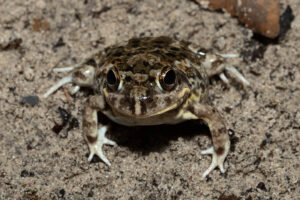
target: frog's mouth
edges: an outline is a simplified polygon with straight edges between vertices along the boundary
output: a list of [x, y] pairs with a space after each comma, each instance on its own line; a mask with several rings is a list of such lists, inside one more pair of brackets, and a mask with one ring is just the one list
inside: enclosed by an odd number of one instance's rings
[[107, 104], [108, 104], [116, 115], [120, 115], [127, 116], [133, 118], [148, 118], [156, 116], [161, 115], [177, 108], [185, 102], [185, 101], [188, 97], [190, 93], [190, 89], [188, 88], [183, 88], [179, 93], [178, 92], [174, 101], [168, 102], [168, 103], [164, 101], [164, 98], [158, 98], [154, 104], [156, 105], [154, 107], [153, 105], [153, 101], [151, 106], [150, 107], [151, 102], [143, 101], [142, 101], [138, 99], [120, 99], [116, 100], [116, 97], [112, 97], [104, 87], [103, 91]]

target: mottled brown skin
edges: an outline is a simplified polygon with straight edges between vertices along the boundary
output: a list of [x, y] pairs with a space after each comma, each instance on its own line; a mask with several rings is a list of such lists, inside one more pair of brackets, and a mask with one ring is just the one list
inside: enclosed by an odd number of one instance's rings
[[208, 97], [208, 78], [223, 71], [222, 59], [216, 55], [203, 52], [198, 53], [189, 43], [175, 40], [168, 37], [145, 37], [143, 38], [134, 38], [118, 46], [114, 46], [107, 48], [102, 52], [98, 53], [91, 58], [77, 66], [72, 73], [72, 80], [76, 85], [90, 87], [94, 89], [94, 95], [89, 97], [85, 104], [85, 109], [83, 115], [83, 131], [90, 149], [90, 154], [89, 161], [96, 153], [106, 164], [111, 165], [103, 154], [101, 149], [103, 144], [116, 144], [105, 137], [106, 128], [97, 118], [97, 112], [101, 112], [112, 120], [120, 124], [128, 126], [144, 125], [173, 124], [193, 119], [198, 119], [199, 123], [204, 120], [209, 127], [212, 136], [213, 148], [203, 152], [203, 154], [213, 154], [213, 160], [211, 166], [203, 175], [204, 177], [217, 166], [224, 172], [223, 163], [229, 151], [230, 144], [226, 126], [224, 120], [216, 109], [211, 106]]

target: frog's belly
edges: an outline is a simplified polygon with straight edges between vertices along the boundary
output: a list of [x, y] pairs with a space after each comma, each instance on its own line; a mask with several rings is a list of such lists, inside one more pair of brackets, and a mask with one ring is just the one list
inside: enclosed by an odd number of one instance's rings
[[169, 115], [160, 115], [151, 117], [139, 118], [132, 117], [128, 116], [116, 116], [106, 115], [108, 118], [117, 123], [122, 125], [129, 126], [148, 126], [152, 125], [171, 124], [176, 124], [181, 122], [186, 121], [186, 119], [178, 118], [176, 118], [176, 115], [171, 115], [167, 114]]

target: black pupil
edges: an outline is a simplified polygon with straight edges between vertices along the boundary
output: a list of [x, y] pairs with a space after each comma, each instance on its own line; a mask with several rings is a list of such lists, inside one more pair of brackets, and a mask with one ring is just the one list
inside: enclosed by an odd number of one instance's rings
[[169, 70], [165, 75], [164, 79], [164, 83], [170, 85], [175, 83], [176, 76], [174, 70]]
[[115, 75], [113, 71], [111, 70], [109, 70], [107, 74], [107, 82], [112, 85], [114, 85], [115, 84], [117, 80]]

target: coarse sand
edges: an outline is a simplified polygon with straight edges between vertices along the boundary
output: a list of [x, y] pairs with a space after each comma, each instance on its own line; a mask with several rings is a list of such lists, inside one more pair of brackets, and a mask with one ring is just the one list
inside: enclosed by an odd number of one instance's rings
[[[115, 0], [117, 1], [69, 0], [48, 1], [44, 0], [0, 0], [0, 199], [81, 199], [126, 200], [147, 199], [151, 200], [200, 199], [266, 199], [295, 200], [300, 198], [300, 19], [300, 2], [296, 0], [280, 0], [281, 13], [290, 5], [295, 17], [288, 32], [276, 42], [266, 43], [253, 39], [253, 33], [224, 12], [209, 12], [192, 1], [184, 0], [154, 1]], [[234, 135], [231, 137], [232, 147], [225, 163], [226, 173], [221, 174], [219, 169], [214, 170], [205, 181], [201, 179], [201, 175], [210, 164], [211, 156], [199, 154], [201, 150], [208, 148], [212, 144], [208, 128], [196, 126], [192, 123], [186, 123], [174, 126], [165, 126], [125, 128], [119, 125], [111, 123], [111, 131], [106, 135], [118, 143], [118, 147], [104, 146], [104, 152], [113, 165], [109, 167], [95, 157], [91, 163], [86, 160], [89, 152], [81, 130], [83, 104], [90, 91], [82, 90], [74, 96], [67, 95], [71, 85], [66, 85], [46, 99], [41, 98], [42, 94], [65, 74], [51, 72], [54, 67], [63, 67], [78, 63], [99, 50], [111, 45], [139, 36], [160, 36], [161, 34], [189, 41], [216, 52], [240, 54], [239, 58], [227, 59], [228, 63], [236, 67], [251, 82], [251, 88], [246, 90], [233, 81], [232, 87], [226, 88], [218, 78], [212, 79], [211, 94], [213, 103], [222, 113]], [[70, 119], [78, 119], [79, 128], [64, 127], [58, 134], [51, 130], [62, 123], [58, 107], [63, 108], [72, 115]], [[36, 104], [37, 98], [27, 96], [40, 96], [40, 102]]]

